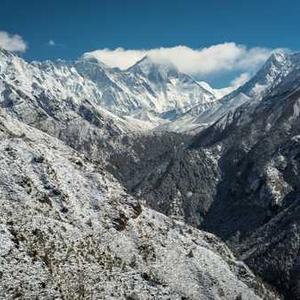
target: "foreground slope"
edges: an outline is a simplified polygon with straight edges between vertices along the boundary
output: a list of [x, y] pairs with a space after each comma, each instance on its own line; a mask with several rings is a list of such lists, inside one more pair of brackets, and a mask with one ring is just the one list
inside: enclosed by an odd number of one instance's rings
[[243, 263], [237, 261], [225, 245], [212, 235], [191, 228], [168, 218], [141, 205], [124, 191], [118, 182], [98, 164], [92, 164], [86, 157], [63, 145], [61, 141], [10, 118], [1, 111], [0, 120], [0, 145], [1, 151], [0, 184], [1, 203], [0, 258], [1, 272], [0, 293], [5, 299], [26, 298], [51, 299], [55, 298], [74, 299], [199, 299], [276, 299], [275, 295], [265, 289], [262, 283], [256, 279]]

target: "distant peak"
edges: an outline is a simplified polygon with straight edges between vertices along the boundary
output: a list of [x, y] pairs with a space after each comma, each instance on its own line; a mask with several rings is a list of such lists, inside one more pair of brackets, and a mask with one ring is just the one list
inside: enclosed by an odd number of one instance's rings
[[11, 57], [16, 56], [13, 52], [3, 49], [5, 48], [0, 47], [0, 54], [3, 56]]
[[142, 64], [153, 63], [151, 59], [148, 55], [145, 55], [144, 57], [137, 61], [134, 65], [140, 65]]
[[152, 57], [148, 56], [144, 56], [142, 59], [137, 62], [131, 67], [126, 70], [137, 73], [142, 73], [147, 76], [154, 73], [159, 73], [162, 77], [166, 77], [170, 74], [177, 74], [178, 70], [175, 66], [175, 65], [168, 61], [160, 60], [153, 59]]
[[169, 60], [167, 60], [156, 58], [154, 58], [150, 56], [146, 55], [141, 61], [140, 59], [140, 63], [146, 64], [150, 64], [158, 66], [162, 66], [169, 67], [171, 69], [176, 69], [177, 71], [177, 67]]
[[87, 62], [93, 64], [101, 66], [103, 68], [110, 68], [107, 65], [94, 56], [92, 55], [84, 55], [80, 57], [80, 58], [76, 61], [80, 63], [84, 62], [83, 63]]
[[272, 54], [262, 67], [256, 74], [255, 78], [263, 76], [264, 77], [271, 72], [272, 73], [274, 74], [274, 72], [276, 73], [280, 72], [284, 69], [282, 68], [287, 68], [291, 63], [291, 58], [290, 54], [282, 50], [280, 50], [273, 53]]
[[273, 53], [272, 54], [269, 58], [267, 62], [278, 63], [280, 64], [286, 61], [289, 56], [290, 55], [283, 50], [279, 50]]

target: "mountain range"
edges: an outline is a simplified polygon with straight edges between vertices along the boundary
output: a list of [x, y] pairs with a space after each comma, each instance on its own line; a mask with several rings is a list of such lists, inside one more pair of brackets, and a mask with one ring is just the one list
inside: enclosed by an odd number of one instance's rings
[[0, 186], [1, 203], [0, 258], [1, 272], [0, 295], [6, 295], [6, 299], [231, 299], [300, 299], [300, 275], [299, 260], [300, 238], [299, 204], [300, 140], [300, 53], [275, 52], [248, 82], [226, 95], [180, 71], [168, 62], [159, 63], [147, 56], [126, 70], [108, 67], [94, 59], [81, 58], [72, 62], [63, 61], [27, 62], [15, 54], [0, 49], [0, 145], [1, 149]]

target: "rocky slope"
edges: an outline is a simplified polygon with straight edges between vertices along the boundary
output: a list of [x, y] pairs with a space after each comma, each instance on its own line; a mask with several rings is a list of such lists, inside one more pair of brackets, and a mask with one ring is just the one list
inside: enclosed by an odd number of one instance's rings
[[0, 291], [1, 299], [51, 299], [55, 298], [68, 299], [235, 299], [276, 299], [277, 296], [265, 288], [261, 281], [256, 278], [243, 263], [236, 260], [228, 248], [214, 236], [172, 220], [143, 206], [125, 192], [121, 186], [103, 167], [100, 163], [92, 163], [88, 158], [66, 146], [60, 141], [32, 127], [13, 119], [1, 110], [0, 121], [0, 144], [1, 152], [0, 183], [1, 205], [0, 228], [0, 256], [1, 274]]
[[240, 104], [234, 111], [228, 111], [210, 127], [188, 140], [169, 153], [163, 164], [156, 168], [150, 165], [148, 175], [141, 180], [138, 186], [133, 187], [133, 192], [144, 197], [151, 206], [171, 216], [216, 234], [228, 243], [254, 271], [282, 291], [288, 299], [300, 299], [298, 256], [300, 247], [297, 215], [299, 198], [299, 158], [299, 124], [300, 73], [299, 54], [293, 54], [286, 57], [292, 64], [287, 72], [277, 76], [276, 84], [260, 98]]

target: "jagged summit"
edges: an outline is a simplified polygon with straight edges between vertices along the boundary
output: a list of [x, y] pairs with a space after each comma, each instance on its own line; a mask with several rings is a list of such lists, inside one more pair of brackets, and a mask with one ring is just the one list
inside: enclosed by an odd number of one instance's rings
[[228, 113], [233, 113], [237, 108], [246, 103], [251, 103], [251, 105], [256, 105], [265, 97], [270, 94], [277, 94], [281, 88], [282, 90], [284, 83], [288, 88], [292, 88], [288, 85], [291, 84], [297, 76], [296, 71], [299, 67], [299, 60], [297, 64], [299, 58], [299, 54], [290, 54], [284, 51], [278, 51], [280, 52], [273, 53], [265, 63], [250, 80], [238, 88], [222, 98], [216, 101], [210, 107], [204, 107], [199, 103], [186, 114], [174, 122], [168, 125], [167, 129], [172, 131], [172, 126], [176, 132], [179, 127], [181, 131], [188, 130], [193, 130], [197, 128], [200, 130], [214, 123]]
[[291, 56], [282, 50], [277, 52], [273, 53], [264, 64], [250, 80], [236, 90], [231, 93], [219, 101], [222, 102], [233, 101], [232, 99], [238, 96], [243, 94], [245, 96], [255, 100], [259, 100], [269, 92], [269, 90], [279, 83], [283, 77], [287, 75], [287, 73], [292, 69]]
[[145, 56], [133, 66], [124, 71], [114, 68], [109, 68], [94, 58], [83, 57], [73, 62], [63, 60], [27, 63], [21, 58], [5, 50], [1, 50], [0, 63], [2, 67], [2, 78], [13, 83], [9, 78], [15, 78], [19, 84], [24, 86], [23, 91], [38, 93], [47, 84], [47, 94], [64, 99], [71, 97], [79, 104], [84, 98], [120, 117], [129, 117], [130, 122], [142, 115], [149, 115], [147, 129], [155, 126], [169, 123], [166, 128], [170, 130], [183, 131], [187, 129], [206, 126], [216, 121], [226, 113], [235, 109], [248, 101], [255, 103], [271, 92], [276, 93], [276, 87], [282, 85], [285, 81], [287, 88], [289, 83], [296, 74], [299, 57], [298, 53], [291, 54], [281, 51], [272, 54], [259, 71], [244, 85], [219, 100], [221, 94], [205, 83], [196, 81], [190, 76], [180, 72], [171, 63], [158, 61], [150, 56]]
[[177, 68], [171, 62], [167, 61], [158, 61], [154, 59], [149, 56], [145, 56], [140, 60], [128, 69], [129, 72], [140, 73], [144, 74], [143, 75], [153, 79], [154, 79], [155, 74], [157, 76], [156, 80], [165, 80], [170, 76], [175, 75], [179, 72]]
[[80, 63], [84, 64], [85, 63], [94, 64], [96, 66], [101, 66], [99, 67], [109, 69], [109, 66], [108, 66], [103, 62], [93, 56], [81, 56], [80, 58], [76, 60], [76, 63]]
[[[175, 119], [196, 104], [215, 101], [215, 96], [189, 76], [179, 72], [175, 67], [168, 63], [160, 63], [147, 56], [126, 71], [115, 68], [110, 68], [93, 58], [84, 57], [72, 62], [62, 60], [26, 63], [23, 59], [4, 50], [1, 57], [2, 69], [2, 77], [9, 79], [8, 73], [13, 74], [18, 81], [25, 86], [27, 91], [33, 92], [33, 86], [38, 87], [34, 93], [38, 93], [47, 84], [47, 92], [57, 98], [59, 89], [60, 99], [71, 97], [79, 104], [83, 99], [88, 99], [95, 104], [121, 117], [131, 117], [143, 111], [147, 114], [154, 114], [156, 119], [160, 119], [159, 124]], [[151, 127], [156, 126], [158, 122], [154, 122]], [[8, 68], [7, 61], [11, 62]], [[23, 74], [21, 78], [17, 77]]]
[[281, 49], [283, 50], [277, 50], [272, 53], [266, 62], [267, 63], [271, 61], [274, 62], [281, 62], [285, 60], [289, 57], [291, 53], [288, 52], [288, 51]]

